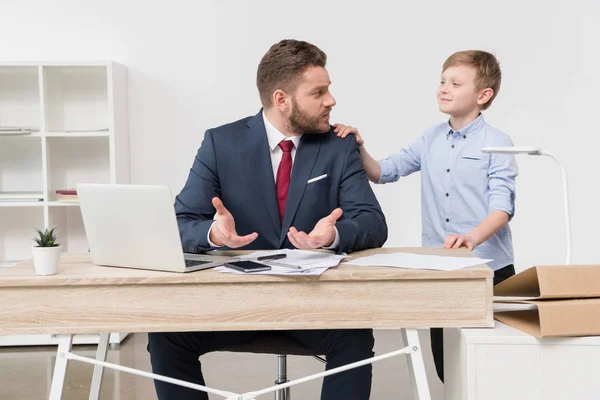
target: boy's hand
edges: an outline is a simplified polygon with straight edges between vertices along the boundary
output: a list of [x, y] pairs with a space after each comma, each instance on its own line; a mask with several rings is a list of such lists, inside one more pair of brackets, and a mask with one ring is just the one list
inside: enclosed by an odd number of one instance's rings
[[354, 127], [341, 124], [334, 124], [335, 129], [334, 130], [338, 137], [345, 138], [347, 135], [352, 134], [356, 135], [356, 140], [359, 147], [361, 147], [364, 145], [364, 141], [359, 133], [358, 129]]
[[450, 249], [451, 248], [456, 248], [465, 247], [471, 251], [477, 246], [477, 243], [473, 237], [469, 235], [449, 234], [445, 240], [444, 244], [444, 248]]

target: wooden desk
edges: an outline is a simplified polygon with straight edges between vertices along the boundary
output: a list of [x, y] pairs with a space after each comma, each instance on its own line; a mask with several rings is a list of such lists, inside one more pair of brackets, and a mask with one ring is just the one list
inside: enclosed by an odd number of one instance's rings
[[[71, 335], [81, 333], [193, 331], [230, 330], [276, 330], [299, 329], [472, 327], [492, 327], [492, 270], [484, 265], [449, 272], [379, 267], [363, 267], [344, 264], [319, 276], [294, 276], [234, 275], [208, 270], [185, 274], [95, 266], [89, 254], [80, 255], [62, 254], [58, 275], [42, 277], [35, 275], [31, 260], [0, 271], [0, 334], [31, 334], [46, 333]], [[450, 250], [427, 248], [386, 248], [353, 253], [354, 257], [380, 253], [409, 252], [422, 254], [468, 256], [472, 254], [466, 249]], [[70, 342], [62, 347], [70, 352]]]

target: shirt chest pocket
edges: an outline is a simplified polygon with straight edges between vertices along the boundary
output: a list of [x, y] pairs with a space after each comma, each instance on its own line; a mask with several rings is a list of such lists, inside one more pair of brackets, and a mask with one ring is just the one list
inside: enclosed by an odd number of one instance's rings
[[488, 172], [489, 166], [489, 157], [478, 155], [470, 155], [466, 154], [459, 157], [457, 161], [457, 167], [461, 182], [468, 186], [487, 187]]

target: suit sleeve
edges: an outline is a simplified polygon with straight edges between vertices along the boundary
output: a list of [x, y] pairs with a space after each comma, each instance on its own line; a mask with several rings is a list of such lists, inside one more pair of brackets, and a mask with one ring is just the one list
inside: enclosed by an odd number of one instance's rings
[[387, 224], [380, 206], [373, 192], [363, 167], [358, 148], [355, 140], [351, 140], [346, 149], [345, 162], [340, 185], [339, 198], [339, 206], [343, 210], [343, 214], [336, 224], [339, 235], [339, 252], [348, 252], [380, 247], [387, 241]]
[[208, 130], [205, 134], [204, 138], [195, 158], [187, 180], [183, 188], [175, 200], [175, 209], [180, 236], [184, 252], [200, 252], [212, 249], [208, 242], [208, 233], [216, 211], [212, 204], [212, 198], [221, 194], [212, 131]]

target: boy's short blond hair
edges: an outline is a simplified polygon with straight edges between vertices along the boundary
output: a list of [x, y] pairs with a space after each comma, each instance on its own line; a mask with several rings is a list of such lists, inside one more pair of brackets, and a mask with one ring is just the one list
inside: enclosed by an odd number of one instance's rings
[[490, 107], [493, 101], [499, 92], [501, 83], [501, 69], [498, 61], [493, 54], [479, 50], [469, 50], [465, 51], [460, 51], [453, 54], [444, 62], [442, 72], [450, 67], [461, 66], [469, 66], [475, 68], [477, 72], [474, 84], [478, 90], [490, 87], [493, 91], [493, 95], [482, 107], [484, 110]]

